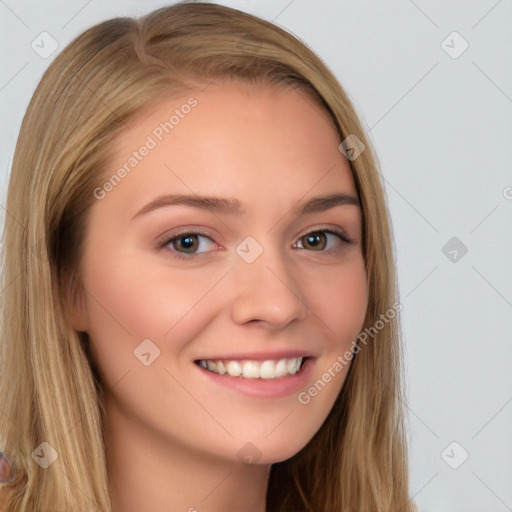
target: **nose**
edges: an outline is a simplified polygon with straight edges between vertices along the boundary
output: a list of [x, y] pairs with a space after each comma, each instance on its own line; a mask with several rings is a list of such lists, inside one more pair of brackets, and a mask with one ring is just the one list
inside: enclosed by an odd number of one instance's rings
[[306, 298], [301, 295], [299, 284], [294, 276], [293, 268], [277, 255], [271, 256], [265, 249], [258, 259], [250, 264], [240, 259], [236, 262], [233, 277], [235, 289], [232, 310], [232, 320], [239, 324], [253, 323], [267, 326], [272, 329], [281, 329], [291, 323], [305, 319], [308, 310]]

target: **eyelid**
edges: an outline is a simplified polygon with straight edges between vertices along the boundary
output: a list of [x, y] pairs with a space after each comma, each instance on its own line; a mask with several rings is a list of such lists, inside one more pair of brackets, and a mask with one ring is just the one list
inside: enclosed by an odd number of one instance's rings
[[[158, 238], [155, 243], [158, 249], [162, 250], [166, 249], [171, 252], [174, 257], [185, 260], [191, 259], [214, 251], [208, 251], [192, 253], [183, 253], [167, 247], [170, 243], [185, 235], [195, 235], [201, 237], [207, 238], [222, 250], [224, 249], [208, 232], [206, 228], [199, 229], [195, 228], [190, 228], [184, 227], [174, 232], [165, 234]], [[302, 238], [313, 233], [324, 233], [336, 236], [342, 244], [355, 244], [354, 240], [346, 234], [345, 230], [338, 227], [334, 228], [330, 227], [317, 227], [313, 228], [309, 228], [297, 237], [292, 247], [296, 248], [298, 241]], [[320, 252], [330, 252], [329, 250], [325, 250]], [[308, 251], [307, 249], [299, 248], [299, 249]]]
[[309, 228], [302, 234], [297, 237], [297, 240], [304, 237], [309, 234], [321, 232], [319, 233], [326, 233], [334, 235], [340, 238], [343, 243], [353, 244], [357, 241], [348, 235], [345, 230], [339, 227], [329, 227], [323, 226], [325, 227], [321, 227]]
[[194, 235], [209, 239], [210, 240], [220, 247], [221, 247], [219, 243], [217, 243], [212, 234], [211, 234], [205, 229], [200, 230], [196, 228], [185, 228], [183, 229], [179, 228], [179, 230], [171, 233], [168, 232], [161, 236], [155, 241], [155, 245], [159, 248], [163, 248], [173, 241], [182, 237], [186, 235]]
[[208, 229], [202, 227], [200, 232], [198, 228], [189, 228], [185, 227], [183, 228], [178, 228], [178, 230], [170, 233], [166, 232], [155, 241], [155, 248], [159, 251], [166, 251], [171, 257], [185, 261], [190, 261], [193, 259], [198, 258], [212, 251], [207, 251], [196, 253], [183, 253], [169, 247], [169, 244], [175, 240], [186, 235], [194, 235], [207, 238], [213, 243], [217, 245], [222, 250], [223, 248], [214, 239], [211, 235], [207, 233]]

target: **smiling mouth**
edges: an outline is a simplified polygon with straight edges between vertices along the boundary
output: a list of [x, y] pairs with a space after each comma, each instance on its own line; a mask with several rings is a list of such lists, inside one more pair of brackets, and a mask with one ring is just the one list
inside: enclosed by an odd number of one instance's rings
[[294, 358], [286, 358], [275, 360], [266, 360], [262, 361], [248, 360], [239, 361], [233, 360], [207, 360], [203, 359], [194, 362], [206, 370], [216, 374], [249, 379], [275, 379], [297, 374], [300, 370], [308, 358], [306, 357], [298, 357]]

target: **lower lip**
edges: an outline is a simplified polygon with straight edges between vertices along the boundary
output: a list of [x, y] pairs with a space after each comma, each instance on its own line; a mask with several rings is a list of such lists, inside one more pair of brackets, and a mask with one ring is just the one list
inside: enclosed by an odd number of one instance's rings
[[298, 393], [301, 389], [305, 387], [311, 374], [314, 363], [314, 358], [307, 358], [304, 363], [299, 372], [293, 375], [270, 379], [249, 379], [241, 377], [234, 377], [226, 374], [221, 375], [205, 369], [195, 363], [195, 365], [203, 374], [214, 382], [248, 396], [262, 398], [280, 398], [289, 396]]

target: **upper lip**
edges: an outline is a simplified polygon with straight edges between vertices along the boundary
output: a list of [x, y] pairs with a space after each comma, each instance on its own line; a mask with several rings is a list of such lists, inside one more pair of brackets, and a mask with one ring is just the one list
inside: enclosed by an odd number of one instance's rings
[[302, 350], [279, 350], [281, 351], [263, 352], [248, 352], [213, 355], [197, 358], [196, 361], [205, 360], [210, 360], [214, 361], [219, 360], [225, 361], [230, 360], [238, 361], [245, 360], [261, 360], [259, 361], [272, 360], [289, 359], [301, 357], [305, 358], [313, 356], [309, 353]]

